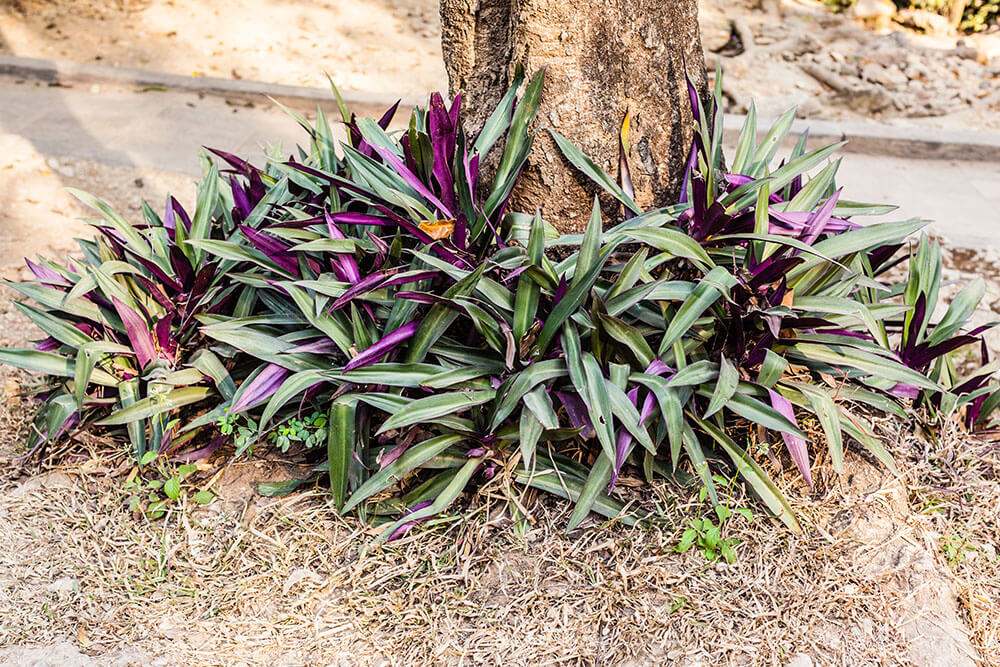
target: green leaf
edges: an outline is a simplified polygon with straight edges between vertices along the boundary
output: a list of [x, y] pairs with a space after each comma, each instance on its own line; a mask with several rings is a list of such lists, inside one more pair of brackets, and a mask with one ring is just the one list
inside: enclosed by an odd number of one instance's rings
[[550, 359], [532, 364], [510, 379], [506, 387], [501, 387], [499, 395], [500, 400], [495, 408], [491, 424], [492, 429], [498, 428], [504, 419], [508, 417], [522, 400], [525, 395], [542, 382], [548, 382], [562, 376], [567, 373], [567, 367], [563, 360], [557, 359]]
[[652, 391], [657, 400], [666, 430], [671, 452], [671, 461], [674, 468], [678, 465], [680, 452], [683, 442], [682, 437], [684, 425], [682, 403], [677, 391], [669, 386], [664, 378], [642, 373], [635, 373], [630, 376], [631, 381], [639, 383]]
[[584, 281], [591, 269], [598, 264], [602, 242], [602, 218], [599, 200], [595, 194], [591, 215], [584, 232], [579, 250], [575, 255], [575, 261], [573, 278], [569, 286], [574, 286]]
[[98, 425], [121, 425], [149, 418], [202, 400], [212, 394], [213, 390], [206, 387], [183, 387], [171, 390], [163, 394], [154, 395], [137, 401], [133, 404], [116, 411], [106, 418], [95, 423]]
[[761, 386], [768, 387], [773, 387], [776, 382], [782, 377], [789, 363], [783, 357], [769, 349], [765, 351], [765, 358], [759, 371], [757, 381]]
[[623, 344], [622, 352], [627, 352], [637, 359], [645, 369], [655, 358], [653, 351], [640, 332], [635, 328], [626, 324], [618, 318], [602, 314], [597, 317], [602, 327], [609, 336]]
[[[458, 316], [459, 312], [451, 306], [444, 303], [435, 303], [408, 344], [406, 363], [417, 363], [422, 361], [435, 342], [439, 339]], [[475, 271], [466, 275], [445, 292], [444, 297], [450, 299], [460, 296], [467, 296], [475, 290], [482, 277], [487, 265], [484, 261]]]
[[522, 464], [526, 469], [530, 469], [535, 453], [536, 446], [542, 434], [544, 426], [541, 423], [530, 410], [523, 410], [520, 415], [519, 430], [520, 449], [522, 458]]
[[207, 490], [203, 490], [196, 493], [192, 496], [192, 499], [195, 503], [203, 505], [207, 505], [211, 503], [215, 500], [215, 494]]
[[552, 310], [535, 341], [534, 352], [536, 356], [544, 353], [551, 341], [568, 318], [576, 312], [590, 294], [604, 264], [614, 249], [615, 245], [609, 243], [601, 253], [597, 262], [587, 270], [577, 283], [576, 277], [564, 296]]
[[621, 188], [616, 181], [567, 139], [549, 127], [549, 131], [557, 145], [565, 157], [578, 169], [585, 175], [621, 202], [624, 206], [637, 215], [643, 213], [637, 205]]
[[707, 360], [700, 360], [683, 367], [667, 380], [667, 386], [674, 387], [678, 387], [698, 385], [708, 382], [716, 378], [719, 372], [718, 364]]
[[610, 481], [612, 472], [612, 461], [606, 454], [602, 453], [597, 458], [585, 483], [578, 493], [575, 506], [567, 527], [567, 531], [572, 531], [582, 522], [594, 507], [598, 497], [601, 493], [602, 489], [606, 488]]
[[737, 467], [738, 474], [744, 478], [761, 500], [765, 503], [775, 516], [787, 525], [796, 534], [800, 533], [801, 529], [787, 500], [773, 482], [747, 452], [738, 446], [723, 432], [710, 423], [696, 419], [697, 424], [717, 442], [721, 445]]
[[701, 269], [707, 271], [716, 265], [705, 250], [692, 238], [679, 230], [666, 228], [658, 228], [656, 229], [638, 229], [626, 231], [624, 235], [632, 239], [649, 245], [673, 257], [678, 257], [688, 259]]
[[518, 90], [523, 82], [524, 76], [523, 70], [519, 65], [509, 89], [483, 126], [473, 145], [472, 152], [481, 156], [485, 156], [499, 139], [510, 125], [511, 113]]
[[432, 438], [410, 447], [393, 462], [383, 467], [362, 484], [352, 495], [342, 511], [346, 513], [368, 498], [401, 480], [406, 475], [419, 468], [443, 452], [449, 447], [458, 443], [464, 439], [463, 435], [448, 434]]
[[739, 380], [739, 374], [737, 368], [724, 356], [720, 356], [719, 375], [708, 406], [703, 418], [706, 419], [723, 408], [731, 398], [736, 390]]
[[61, 377], [74, 377], [74, 362], [70, 359], [55, 353], [39, 351], [28, 348], [5, 348], [0, 350], [0, 362], [23, 370]]
[[794, 385], [809, 402], [824, 431], [827, 441], [832, 463], [836, 472], [842, 472], [843, 466], [843, 450], [841, 426], [839, 409], [831, 396], [825, 390], [818, 386], [805, 383], [794, 383]]
[[539, 386], [525, 395], [523, 400], [525, 405], [528, 409], [545, 429], [557, 429], [559, 425], [557, 416], [553, 408], [552, 404], [545, 387]]
[[211, 378], [225, 400], [230, 401], [235, 393], [236, 389], [235, 383], [219, 358], [210, 349], [200, 349], [191, 356], [190, 365]]
[[376, 540], [377, 543], [385, 540], [398, 528], [404, 524], [416, 521], [440, 513], [450, 505], [462, 492], [469, 481], [475, 473], [484, 457], [476, 457], [468, 460], [436, 498], [431, 505], [405, 515], [387, 527]]
[[73, 347], [77, 347], [93, 340], [68, 322], [54, 315], [23, 302], [17, 302], [13, 304], [35, 324], [47, 334], [61, 343]]
[[723, 267], [716, 267], [709, 272], [698, 284], [689, 297], [685, 300], [668, 326], [661, 340], [660, 349], [661, 354], [691, 329], [697, 319], [723, 294], [719, 288], [721, 284], [726, 290], [726, 294], [736, 283], [736, 278]]
[[356, 400], [341, 399], [334, 402], [331, 407], [328, 425], [327, 460], [334, 506], [342, 509], [346, 496], [348, 479], [351, 462], [355, 452], [356, 432]]
[[270, 398], [260, 418], [259, 428], [263, 430], [277, 411], [290, 401], [294, 399], [314, 385], [325, 380], [323, 374], [316, 370], [306, 370], [294, 374], [286, 378]]
[[750, 159], [754, 152], [756, 144], [757, 122], [755, 103], [751, 100], [749, 109], [737, 143], [737, 147], [731, 168], [733, 173], [738, 174], [743, 174], [746, 168], [750, 166]]
[[632, 436], [644, 447], [652, 453], [656, 453], [654, 445], [647, 431], [641, 424], [639, 412], [629, 399], [623, 390], [613, 383], [609, 382], [605, 384], [610, 401], [612, 413]]
[[[133, 448], [133, 455], [141, 461], [145, 458], [146, 450], [146, 429], [143, 423], [137, 421], [127, 425], [126, 430]], [[137, 405], [139, 393], [139, 377], [122, 382], [117, 385], [119, 402], [123, 410], [129, 410]]]
[[605, 457], [610, 461], [615, 461], [615, 450], [612, 417], [611, 399], [609, 393], [609, 386], [613, 386], [605, 378], [596, 359], [589, 353], [583, 353], [582, 358], [582, 364], [586, 381], [585, 389], [587, 398], [587, 404], [590, 411], [590, 418], [598, 437]]
[[479, 391], [439, 394], [433, 395], [412, 401], [403, 406], [384, 422], [376, 434], [380, 434], [392, 429], [397, 429], [416, 424], [428, 422], [436, 418], [446, 415], [459, 413], [469, 408], [487, 403], [495, 398], [496, 392], [492, 390], [483, 390]]
[[[518, 276], [513, 323], [513, 334], [516, 341], [521, 341], [535, 319], [539, 299], [540, 287], [525, 271]], [[538, 266], [542, 263], [544, 248], [544, 229], [541, 218], [540, 213], [536, 213], [529, 238], [527, 253], [527, 259], [529, 265]]]
[[953, 298], [946, 313], [927, 338], [927, 342], [933, 345], [944, 341], [964, 326], [981, 301], [985, 293], [985, 282], [981, 277], [972, 281], [957, 295]]
[[180, 493], [180, 480], [176, 477], [172, 477], [167, 479], [163, 486], [163, 492], [169, 499], [174, 501], [178, 500]]
[[777, 152], [778, 148], [790, 129], [796, 113], [796, 109], [792, 108], [787, 111], [775, 122], [757, 148], [753, 160], [755, 167], [764, 166], [770, 164]]
[[873, 376], [934, 391], [940, 391], [941, 387], [918, 372], [911, 369], [896, 361], [858, 349], [844, 346], [829, 346], [805, 343], [798, 343], [792, 348], [806, 358], [824, 363], [838, 369], [849, 367]]
[[807, 437], [799, 428], [771, 406], [764, 403], [741, 392], [739, 387], [725, 406], [734, 413], [766, 428], [795, 435], [803, 438]]

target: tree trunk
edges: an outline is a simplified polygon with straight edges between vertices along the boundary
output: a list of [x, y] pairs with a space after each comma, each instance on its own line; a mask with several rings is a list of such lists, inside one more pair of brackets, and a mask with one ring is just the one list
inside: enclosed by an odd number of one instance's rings
[[[582, 231], [588, 218], [595, 189], [566, 162], [545, 129], [551, 127], [571, 140], [612, 176], [618, 177], [619, 132], [626, 113], [631, 113], [628, 159], [638, 205], [645, 207], [675, 203], [690, 143], [692, 121], [685, 79], [685, 66], [703, 98], [707, 90], [703, 53], [697, 21], [697, 0], [577, 0], [441, 0], [443, 52], [452, 95], [463, 94], [463, 118], [470, 136], [478, 130], [507, 89], [518, 63], [523, 63], [527, 74], [546, 67], [546, 78], [536, 130], [535, 147], [512, 203], [518, 210], [533, 211], [540, 206], [546, 219], [564, 232]], [[607, 201], [607, 212], [618, 209]]]

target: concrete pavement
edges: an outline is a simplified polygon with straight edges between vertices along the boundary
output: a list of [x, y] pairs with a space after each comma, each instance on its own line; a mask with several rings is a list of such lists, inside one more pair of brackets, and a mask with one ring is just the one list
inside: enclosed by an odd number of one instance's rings
[[[294, 121], [266, 98], [248, 108], [243, 101], [228, 103], [223, 99], [186, 92], [152, 90], [145, 92], [94, 85], [67, 87], [0, 79], [0, 133], [23, 137], [45, 156], [79, 158], [101, 163], [151, 168], [196, 176], [199, 172], [198, 153], [202, 146], [216, 147], [255, 160], [262, 158], [262, 146], [280, 142], [287, 153], [307, 137]], [[974, 247], [985, 245], [1000, 246], [1000, 163], [913, 159], [845, 153], [839, 179], [847, 199], [898, 204], [901, 208], [893, 217], [919, 216], [936, 220], [932, 228], [955, 245]]]

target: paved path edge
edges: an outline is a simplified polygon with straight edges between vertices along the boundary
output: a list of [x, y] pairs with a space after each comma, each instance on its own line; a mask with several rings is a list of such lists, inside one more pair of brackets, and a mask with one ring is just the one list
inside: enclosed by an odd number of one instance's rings
[[[0, 76], [64, 85], [93, 84], [135, 88], [163, 88], [260, 103], [270, 97], [296, 110], [311, 110], [320, 105], [326, 111], [335, 111], [335, 100], [331, 91], [317, 88], [199, 76], [187, 76], [97, 64], [39, 59], [0, 54]], [[812, 145], [846, 140], [845, 152], [922, 159], [1000, 162], [1000, 133], [946, 130], [909, 125], [903, 126], [869, 122], [849, 122], [800, 119], [792, 123], [791, 134], [797, 134], [808, 128]], [[378, 94], [344, 90], [345, 100], [358, 115], [378, 116], [398, 99]], [[745, 120], [743, 115], [727, 115], [723, 124], [727, 139], [735, 140]], [[408, 96], [401, 99], [401, 112], [406, 113], [415, 105], [425, 102], [422, 98]], [[761, 134], [769, 127], [769, 118], [757, 121]]]
[[[164, 89], [221, 97], [231, 100], [251, 101], [256, 103], [267, 102], [268, 97], [299, 111], [315, 110], [317, 104], [327, 111], [336, 110], [336, 101], [332, 91], [326, 89], [203, 76], [187, 76], [137, 69], [94, 64], [31, 58], [0, 54], [0, 76], [41, 82], [51, 85], [104, 85], [136, 89]], [[371, 93], [341, 90], [346, 103], [358, 114], [380, 115], [399, 99]], [[421, 97], [409, 96], [401, 99], [400, 107], [407, 109], [426, 102]]]

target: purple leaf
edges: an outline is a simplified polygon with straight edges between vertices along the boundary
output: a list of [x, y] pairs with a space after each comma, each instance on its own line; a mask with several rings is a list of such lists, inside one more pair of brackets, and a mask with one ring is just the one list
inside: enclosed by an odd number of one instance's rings
[[[780, 212], [770, 208], [769, 213], [771, 220], [770, 232], [774, 234], [793, 235], [798, 235], [802, 233], [813, 216], [813, 212]], [[824, 227], [825, 233], [839, 233], [859, 228], [859, 225], [842, 218], [830, 217]]]
[[452, 126], [457, 130], [459, 124], [461, 112], [462, 94], [458, 92], [453, 99], [449, 112], [449, 119]]
[[53, 351], [59, 348], [61, 344], [54, 338], [50, 336], [34, 345], [34, 349], [38, 351], [49, 352]]
[[205, 148], [216, 155], [232, 166], [235, 171], [244, 176], [248, 176], [256, 171], [256, 168], [252, 166], [249, 162], [232, 154], [216, 149], [205, 147]]
[[238, 211], [241, 223], [252, 212], [253, 208], [245, 191], [234, 176], [230, 176], [229, 182], [233, 197], [236, 211]]
[[390, 124], [402, 100], [397, 100], [398, 101], [388, 109], [379, 120], [378, 125], [384, 130], [386, 130]]
[[920, 396], [921, 390], [916, 386], [903, 383], [897, 383], [887, 391], [892, 395], [901, 398], [916, 399]]
[[170, 462], [181, 463], [194, 461], [206, 458], [216, 452], [228, 439], [226, 435], [218, 434], [213, 438], [208, 445], [199, 449], [174, 456], [170, 458]]
[[388, 226], [394, 224], [384, 218], [364, 213], [344, 211], [326, 215], [334, 222], [345, 224], [373, 225], [380, 226]]
[[455, 217], [449, 208], [438, 199], [416, 175], [411, 172], [397, 155], [390, 150], [379, 146], [372, 147], [385, 162], [389, 166], [409, 185], [438, 209], [443, 214], [450, 219]]
[[273, 262], [292, 275], [299, 275], [298, 265], [294, 253], [290, 252], [287, 246], [275, 238], [246, 225], [242, 225], [238, 227], [254, 248], [266, 255]]
[[[793, 460], [810, 487], [813, 485], [808, 452], [806, 441], [802, 438], [796, 435], [782, 431], [781, 434], [787, 449]], [[789, 400], [769, 387], [767, 390], [769, 394], [772, 407], [793, 424], [798, 426], [793, 407]]]
[[557, 303], [558, 304], [565, 295], [568, 289], [568, 284], [564, 273], [560, 278], [560, 280], [553, 295], [552, 305], [553, 309]]
[[172, 218], [174, 213], [181, 220], [186, 230], [190, 231], [191, 223], [190, 218], [185, 210], [178, 200], [170, 195], [168, 203], [168, 215]]
[[311, 342], [298, 345], [283, 352], [283, 354], [307, 353], [322, 354], [332, 354], [336, 352], [337, 348], [335, 344], [327, 338], [322, 338]]
[[596, 431], [589, 417], [587, 408], [581, 397], [574, 393], [555, 391], [554, 393], [566, 410], [569, 421], [572, 427], [582, 429], [580, 435], [584, 440], [596, 437]]
[[375, 362], [401, 343], [413, 336], [423, 320], [417, 320], [409, 323], [395, 330], [361, 352], [347, 363], [344, 370], [348, 371]]
[[382, 266], [389, 253], [389, 246], [385, 241], [385, 240], [369, 231], [366, 234], [376, 248], [377, 254], [374, 262], [375, 266]]
[[[404, 523], [394, 530], [386, 540], [391, 541], [401, 537], [419, 522], [426, 521], [432, 517], [428, 516], [420, 519]], [[431, 505], [433, 501], [427, 500], [416, 504], [405, 511], [404, 517]]]
[[650, 375], [659, 376], [665, 373], [674, 373], [673, 369], [660, 360], [658, 359], [654, 359], [645, 370], [644, 373]]
[[375, 289], [382, 285], [393, 272], [398, 272], [402, 268], [398, 268], [390, 271], [380, 271], [370, 274], [354, 284], [349, 288], [334, 301], [330, 309], [331, 311], [340, 309], [349, 303], [355, 296]]
[[237, 402], [230, 407], [230, 413], [236, 413], [258, 404], [267, 399], [274, 394], [289, 375], [291, 371], [275, 364], [269, 364], [241, 390]]
[[[353, 255], [346, 253], [338, 253], [333, 261], [334, 265], [340, 268], [338, 273], [343, 276], [346, 282], [357, 283], [360, 279], [360, 275], [358, 267]], [[324, 212], [328, 231], [332, 239], [342, 239], [346, 238], [328, 212]]]
[[176, 281], [176, 290], [182, 290], [183, 286], [190, 285], [194, 278], [194, 273], [188, 260], [181, 250], [176, 244], [169, 247], [169, 256], [171, 265], [177, 277]]
[[39, 282], [54, 286], [68, 286], [72, 283], [57, 272], [50, 268], [36, 263], [27, 258], [23, 258], [30, 270]]
[[139, 313], [125, 304], [116, 297], [112, 297], [113, 304], [126, 329], [126, 333], [132, 347], [136, 354], [140, 368], [144, 367], [157, 356], [155, 344], [146, 321]]
[[[613, 489], [621, 468], [630, 451], [634, 439], [632, 435], [623, 425], [619, 431], [616, 447], [616, 459], [608, 489]], [[640, 427], [652, 414], [656, 405], [656, 398], [651, 394], [646, 395], [640, 415], [639, 423]], [[637, 405], [638, 397], [638, 386], [629, 391], [627, 395], [633, 405]]]
[[176, 342], [172, 336], [171, 326], [173, 317], [172, 311], [156, 322], [154, 329], [158, 343], [161, 350], [172, 357], [177, 348]]
[[694, 172], [695, 167], [698, 166], [698, 150], [692, 142], [691, 151], [687, 163], [684, 167], [684, 179], [681, 183], [681, 195], [678, 203], [683, 204], [687, 204], [687, 195], [688, 185], [691, 181], [691, 176]]
[[740, 174], [726, 174], [725, 179], [734, 189], [756, 180], [751, 177]]
[[835, 191], [815, 212], [810, 218], [804, 227], [804, 233], [801, 239], [803, 243], [812, 244], [825, 230], [831, 220], [832, 214], [842, 191], [842, 188]]
[[[454, 183], [450, 168], [454, 157], [455, 141], [455, 129], [440, 94], [436, 93], [431, 95], [427, 119], [433, 157], [432, 174], [439, 185], [443, 203], [448, 208], [454, 208], [455, 201], [454, 192]], [[449, 213], [448, 217], [455, 217]]]

